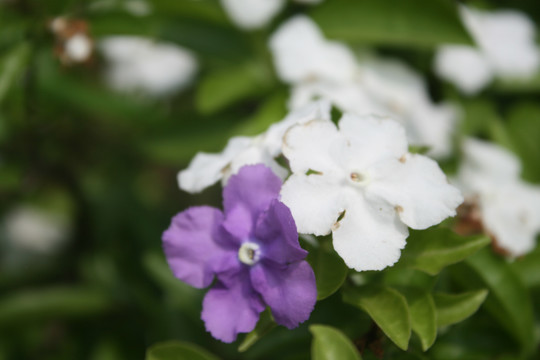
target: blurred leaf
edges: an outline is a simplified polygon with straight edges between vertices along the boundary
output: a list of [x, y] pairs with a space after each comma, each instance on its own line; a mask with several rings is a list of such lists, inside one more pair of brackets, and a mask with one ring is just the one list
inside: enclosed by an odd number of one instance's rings
[[237, 102], [260, 94], [268, 89], [272, 82], [271, 71], [261, 64], [255, 63], [248, 63], [242, 65], [212, 73], [205, 77], [200, 84], [197, 93], [196, 101], [198, 109], [205, 114], [211, 114], [221, 110]]
[[173, 15], [176, 17], [185, 17], [189, 19], [193, 19], [204, 20], [222, 24], [226, 24], [230, 23], [219, 2], [215, 0], [182, 1], [159, 0], [152, 0], [152, 7], [154, 11], [159, 14]]
[[490, 243], [489, 237], [481, 235], [464, 237], [459, 235], [448, 229], [444, 228], [434, 228], [420, 231], [412, 231], [407, 241], [407, 245], [402, 254], [397, 266], [409, 266], [420, 270], [432, 275], [436, 275], [445, 267], [451, 264], [461, 261], [476, 252], [483, 247]]
[[0, 300], [0, 326], [6, 326], [24, 322], [45, 319], [55, 319], [65, 317], [81, 317], [94, 315], [105, 311], [112, 306], [112, 301], [108, 295], [101, 290], [85, 287], [59, 287], [40, 290], [28, 290], [3, 296]]
[[406, 298], [408, 304], [411, 320], [412, 330], [417, 334], [420, 339], [423, 351], [425, 351], [431, 347], [437, 336], [437, 315], [434, 301], [430, 293], [419, 289], [410, 288], [406, 288], [400, 291]]
[[314, 271], [316, 280], [317, 292], [317, 300], [321, 300], [326, 298], [336, 292], [344, 282], [348, 273], [348, 268], [345, 264], [340, 256], [331, 248], [325, 247], [325, 243], [321, 243], [319, 247], [310, 249], [306, 260], [309, 262]]
[[480, 290], [457, 294], [452, 294], [436, 293], [432, 295], [435, 303], [437, 314], [437, 325], [440, 327], [450, 325], [461, 322], [475, 313], [485, 300], [488, 294], [488, 290]]
[[374, 321], [381, 329], [397, 346], [403, 350], [407, 350], [408, 344], [411, 334], [411, 321], [407, 302], [404, 296], [394, 289], [388, 288], [367, 286], [358, 288], [350, 288], [346, 289], [343, 295], [343, 299], [345, 302], [358, 307], [367, 312]]
[[336, 0], [324, 2], [313, 10], [311, 14], [327, 36], [351, 42], [366, 42], [371, 43], [431, 47], [436, 45], [453, 43], [460, 44], [471, 44], [472, 40], [464, 28], [458, 16], [456, 3], [445, 0], [388, 0], [384, 1], [374, 0]]
[[156, 344], [150, 347], [147, 351], [146, 356], [146, 360], [218, 360], [217, 357], [196, 345], [182, 342], [171, 341]]
[[272, 124], [285, 118], [287, 114], [286, 104], [287, 96], [284, 92], [278, 92], [268, 97], [267, 100], [261, 104], [254, 115], [249, 119], [238, 126], [234, 132], [239, 135], [254, 136], [266, 131]]
[[471, 289], [488, 288], [490, 293], [485, 303], [485, 307], [522, 346], [527, 351], [532, 349], [535, 343], [533, 313], [530, 295], [518, 276], [514, 273], [505, 261], [488, 250], [482, 250], [465, 261], [466, 266], [459, 266], [452, 269], [453, 278], [464, 286]]
[[254, 330], [248, 333], [238, 348], [238, 352], [243, 352], [247, 350], [259, 340], [264, 336], [274, 329], [277, 325], [274, 321], [272, 314], [270, 309], [266, 309], [260, 316], [259, 320]]
[[28, 43], [23, 42], [15, 47], [0, 60], [0, 104], [2, 102], [12, 86], [21, 76], [28, 62], [30, 54], [30, 47]]
[[530, 181], [540, 183], [540, 167], [538, 163], [540, 159], [540, 141], [538, 141], [538, 134], [540, 134], [540, 106], [533, 103], [522, 103], [511, 110], [508, 117], [508, 121], [506, 127], [508, 134], [517, 153], [520, 157], [523, 163], [523, 177]]
[[314, 338], [312, 342], [311, 353], [311, 359], [316, 360], [360, 360], [361, 357], [357, 350], [350, 340], [340, 331], [330, 326], [318, 325], [311, 325], [309, 328]]
[[528, 77], [525, 79], [497, 79], [494, 86], [495, 90], [502, 92], [509, 93], [519, 93], [536, 92], [540, 91], [540, 72], [538, 72], [533, 76]]
[[540, 246], [537, 246], [534, 251], [516, 260], [509, 265], [516, 274], [520, 277], [522, 281], [526, 286], [530, 288], [535, 287], [540, 287]]

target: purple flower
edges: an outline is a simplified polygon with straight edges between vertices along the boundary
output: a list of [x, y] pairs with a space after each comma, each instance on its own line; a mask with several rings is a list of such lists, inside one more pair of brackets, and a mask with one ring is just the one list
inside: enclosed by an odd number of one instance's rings
[[204, 206], [190, 208], [176, 215], [163, 235], [163, 246], [169, 265], [177, 278], [197, 288], [208, 287], [217, 278], [216, 282], [206, 295], [203, 302], [202, 317], [209, 332], [216, 338], [226, 342], [234, 341], [238, 333], [254, 330], [260, 313], [266, 306], [270, 307], [276, 322], [291, 329], [308, 319], [316, 301], [316, 289], [314, 273], [309, 264], [303, 260], [308, 253], [299, 246], [296, 227], [290, 211], [278, 198], [281, 187], [281, 180], [262, 164], [242, 167], [237, 175], [232, 176], [224, 190], [224, 213], [215, 208]]

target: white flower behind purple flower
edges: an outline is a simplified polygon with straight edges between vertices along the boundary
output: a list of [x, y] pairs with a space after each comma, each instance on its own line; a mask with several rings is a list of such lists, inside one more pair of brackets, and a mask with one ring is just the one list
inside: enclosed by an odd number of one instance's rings
[[323, 236], [332, 232], [334, 248], [348, 266], [357, 270], [381, 270], [393, 264], [398, 260], [408, 234], [407, 226], [416, 229], [424, 229], [439, 223], [447, 217], [455, 215], [455, 209], [463, 200], [459, 191], [447, 183], [446, 177], [435, 161], [425, 156], [409, 153], [404, 129], [397, 121], [371, 116], [359, 117], [345, 114], [339, 122], [339, 130], [333, 123], [314, 121], [291, 128], [285, 135], [283, 152], [289, 161], [293, 173], [284, 184], [281, 192], [282, 200], [291, 210], [300, 233], [310, 233]]
[[202, 318], [208, 331], [216, 338], [226, 342], [233, 342], [238, 334], [253, 330], [262, 311], [269, 305], [276, 322], [291, 329], [308, 319], [316, 301], [317, 295], [314, 272], [304, 259], [308, 253], [299, 246], [296, 227], [289, 209], [278, 200], [282, 181], [270, 169], [263, 165], [244, 166], [236, 175], [231, 177], [223, 192], [224, 202], [224, 212], [215, 208], [203, 206], [189, 208], [174, 217], [170, 226], [163, 234], [163, 246], [169, 265], [177, 278], [197, 288], [208, 287], [216, 277], [215, 285], [207, 293], [203, 302]]

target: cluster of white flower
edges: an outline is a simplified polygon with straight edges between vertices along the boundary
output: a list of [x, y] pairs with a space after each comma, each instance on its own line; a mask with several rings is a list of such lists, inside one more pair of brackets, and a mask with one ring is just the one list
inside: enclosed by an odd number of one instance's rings
[[[540, 231], [540, 190], [519, 180], [519, 163], [515, 158], [492, 145], [470, 140], [464, 142], [465, 157], [455, 186], [451, 185], [437, 163], [429, 157], [409, 152], [409, 145], [429, 147], [428, 156], [442, 158], [452, 153], [453, 132], [456, 127], [458, 110], [453, 105], [433, 103], [423, 78], [401, 62], [369, 56], [359, 56], [343, 43], [327, 40], [314, 22], [305, 16], [296, 16], [281, 25], [271, 37], [269, 43], [278, 77], [290, 86], [289, 115], [256, 137], [233, 137], [222, 152], [217, 154], [198, 153], [186, 169], [177, 174], [180, 189], [195, 193], [219, 181], [224, 183], [244, 165], [262, 163], [268, 166], [285, 181], [281, 191], [281, 199], [291, 210], [299, 232], [320, 236], [332, 233], [334, 248], [348, 266], [357, 270], [380, 270], [397, 262], [408, 238], [408, 228], [425, 229], [455, 215], [457, 207], [464, 201], [460, 189], [467, 195], [467, 200], [478, 199], [484, 230], [512, 255], [521, 255], [533, 247], [535, 234]], [[264, 2], [266, 16], [241, 20], [233, 11], [244, 2], [240, 0], [223, 1], [223, 5], [240, 27], [249, 28], [262, 26], [281, 8], [283, 2]], [[491, 65], [501, 73], [513, 66], [501, 57]], [[336, 125], [331, 117], [332, 105], [344, 114]], [[484, 51], [489, 54], [490, 39], [480, 41]], [[280, 155], [287, 161], [278, 162]]]
[[536, 30], [533, 22], [523, 13], [512, 10], [502, 10], [491, 12], [460, 6], [460, 13], [464, 24], [479, 47], [459, 45], [447, 45], [440, 48], [437, 54], [435, 62], [435, 70], [440, 76], [453, 84], [466, 94], [476, 94], [492, 81], [494, 77], [517, 79], [526, 79], [538, 72], [540, 65], [540, 50], [535, 42], [535, 36]]
[[359, 115], [377, 114], [392, 117], [398, 121], [405, 127], [409, 143], [416, 146], [425, 146], [429, 148], [429, 155], [435, 157], [444, 157], [450, 154], [452, 149], [452, 133], [457, 116], [457, 110], [449, 104], [435, 104], [430, 98], [424, 80], [405, 64], [398, 61], [371, 57], [358, 61], [351, 49], [341, 43], [325, 39], [315, 23], [305, 16], [298, 16], [283, 24], [271, 38], [270, 45], [274, 58], [277, 72], [282, 81], [292, 85], [292, 93], [289, 105], [292, 110], [304, 105], [316, 97], [326, 99], [342, 111]]

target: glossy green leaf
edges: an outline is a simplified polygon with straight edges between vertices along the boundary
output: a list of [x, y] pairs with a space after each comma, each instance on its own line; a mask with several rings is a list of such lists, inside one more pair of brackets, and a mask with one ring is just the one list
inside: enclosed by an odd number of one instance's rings
[[490, 293], [485, 303], [486, 308], [494, 318], [498, 320], [507, 331], [511, 335], [520, 343], [525, 350], [531, 350], [535, 343], [532, 305], [530, 295], [518, 276], [514, 273], [506, 261], [488, 250], [483, 250], [466, 260], [466, 266], [457, 266], [452, 273], [454, 279], [466, 287], [472, 289], [487, 288]]
[[423, 351], [425, 351], [431, 347], [435, 340], [437, 335], [437, 314], [434, 301], [430, 293], [423, 290], [411, 288], [407, 288], [400, 291], [406, 298], [409, 308], [411, 320], [412, 331], [416, 333], [420, 339]]
[[261, 94], [269, 88], [272, 82], [272, 78], [270, 70], [261, 64], [255, 63], [242, 64], [242, 65], [212, 73], [202, 80], [198, 89], [196, 99], [197, 108], [204, 114], [211, 114], [223, 109], [241, 100], [248, 99]]
[[238, 350], [239, 352], [243, 352], [247, 350], [259, 340], [264, 336], [274, 329], [277, 325], [274, 320], [272, 315], [270, 309], [268, 309], [262, 313], [258, 322], [254, 330], [247, 334], [242, 343], [239, 345]]
[[361, 360], [361, 357], [357, 350], [350, 340], [340, 331], [330, 326], [318, 325], [312, 325], [309, 328], [314, 337], [311, 349], [311, 358], [314, 360]]
[[432, 229], [417, 231], [412, 231], [407, 241], [407, 245], [401, 256], [398, 266], [405, 266], [412, 267], [432, 275], [439, 273], [444, 267], [461, 261], [476, 252], [491, 242], [488, 236], [473, 236], [465, 237], [457, 234], [448, 229], [442, 228], [434, 228]]
[[16, 80], [21, 76], [29, 58], [30, 52], [30, 46], [26, 43], [21, 43], [15, 47], [1, 59], [0, 64], [0, 103], [3, 101], [9, 90]]
[[217, 357], [196, 345], [183, 342], [172, 341], [168, 342], [160, 343], [154, 345], [147, 350], [146, 356], [146, 360], [218, 360]]
[[351, 305], [356, 306], [367, 312], [374, 321], [389, 338], [401, 349], [406, 351], [411, 334], [411, 322], [409, 310], [407, 302], [404, 296], [394, 289], [380, 287], [367, 286], [358, 288], [348, 288], [343, 295], [343, 300]]
[[7, 294], [0, 298], [0, 327], [28, 321], [34, 321], [44, 319], [51, 319], [89, 316], [104, 312], [110, 308], [112, 304], [111, 298], [104, 291], [86, 287], [57, 287], [41, 290], [30, 290]]
[[452, 1], [440, 0], [388, 0], [384, 1], [374, 0], [336, 0], [332, 1], [326, 1], [312, 11], [312, 16], [328, 37], [349, 41], [426, 47], [440, 44], [453, 43], [470, 44], [471, 40], [458, 17], [456, 5]]
[[537, 246], [535, 250], [521, 258], [515, 260], [510, 266], [515, 273], [519, 276], [524, 284], [528, 287], [540, 287], [540, 246]]
[[315, 274], [317, 290], [317, 299], [320, 300], [324, 299], [336, 292], [344, 282], [348, 273], [348, 268], [344, 263], [341, 257], [330, 247], [332, 245], [328, 242], [321, 242], [319, 247], [311, 249], [306, 260], [309, 262], [313, 269]]
[[437, 314], [437, 323], [438, 327], [450, 325], [461, 322], [475, 313], [485, 300], [488, 294], [488, 290], [480, 290], [457, 294], [434, 293], [433, 298], [435, 303]]

